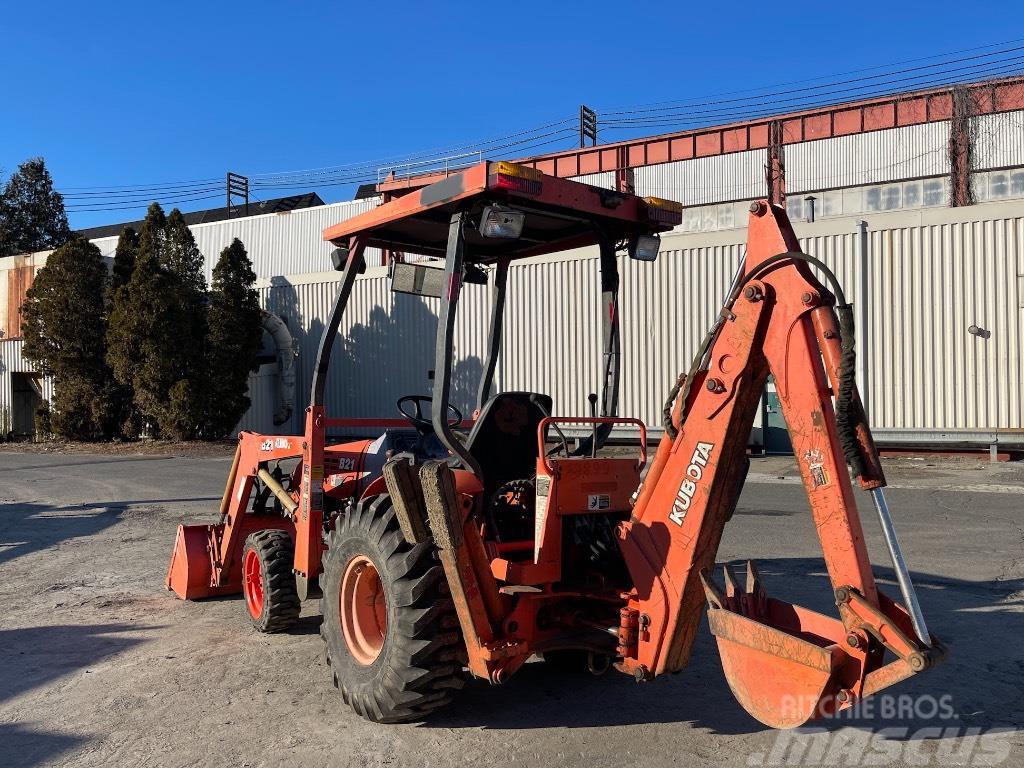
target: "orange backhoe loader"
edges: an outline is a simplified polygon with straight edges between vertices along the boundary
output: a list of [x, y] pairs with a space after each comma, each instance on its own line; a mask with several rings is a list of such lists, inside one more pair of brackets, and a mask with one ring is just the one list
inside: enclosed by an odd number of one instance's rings
[[[419, 719], [451, 701], [469, 674], [500, 684], [533, 656], [620, 670], [643, 682], [687, 666], [704, 602], [730, 687], [749, 713], [768, 726], [791, 727], [840, 710], [935, 663], [944, 651], [925, 626], [883, 495], [885, 480], [855, 384], [852, 311], [828, 266], [801, 252], [784, 210], [760, 200], [751, 205], [745, 262], [689, 370], [670, 390], [658, 449], [647, 467], [645, 424], [617, 413], [620, 367], [618, 254], [653, 262], [660, 236], [682, 220], [679, 204], [590, 186], [508, 162], [483, 162], [326, 230], [341, 286], [315, 362], [303, 436], [241, 434], [216, 525], [179, 527], [167, 587], [186, 600], [242, 592], [251, 622], [262, 632], [282, 631], [298, 618], [302, 600], [320, 598], [323, 638], [334, 682], [356, 713], [385, 723]], [[325, 414], [324, 394], [333, 343], [367, 246], [434, 258], [393, 265], [392, 290], [436, 299], [439, 311], [432, 396], [408, 395], [397, 402], [404, 419], [374, 439], [342, 443], [328, 435], [360, 423]], [[551, 397], [527, 390], [490, 394], [501, 342], [507, 276], [511, 261], [591, 245], [599, 250], [602, 317], [602, 396], [591, 395], [591, 414], [553, 415]], [[768, 374], [773, 375], [832, 583], [838, 618], [768, 597], [752, 563], [741, 586], [726, 568], [723, 587], [712, 579], [716, 550], [746, 478], [748, 436]], [[462, 291], [493, 284], [487, 358], [470, 422], [450, 404], [454, 333]], [[902, 605], [880, 591], [874, 579], [854, 498], [853, 477], [871, 494], [898, 577]], [[642, 436], [637, 457], [604, 446], [615, 425], [632, 425]]]

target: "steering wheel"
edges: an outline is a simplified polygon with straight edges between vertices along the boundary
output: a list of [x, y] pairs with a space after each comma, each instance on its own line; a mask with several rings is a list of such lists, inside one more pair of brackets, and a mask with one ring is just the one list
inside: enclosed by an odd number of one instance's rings
[[[434, 430], [431, 418], [423, 413], [432, 413], [432, 397], [421, 395], [410, 395], [400, 398], [397, 402], [397, 407], [400, 413], [408, 420], [421, 436], [426, 436], [432, 434]], [[463, 415], [456, 407], [448, 403], [448, 426], [453, 427], [458, 426], [463, 420]], [[425, 403], [429, 405], [429, 409], [424, 408]]]

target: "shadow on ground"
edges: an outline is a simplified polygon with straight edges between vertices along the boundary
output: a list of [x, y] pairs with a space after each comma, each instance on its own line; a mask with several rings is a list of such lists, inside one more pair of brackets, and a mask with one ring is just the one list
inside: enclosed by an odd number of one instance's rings
[[[425, 727], [512, 729], [563, 727], [607, 727], [651, 723], [685, 723], [720, 734], [760, 733], [768, 729], [745, 713], [732, 696], [720, 666], [717, 648], [704, 619], [697, 637], [690, 666], [677, 675], [667, 675], [640, 685], [613, 670], [601, 678], [557, 672], [544, 663], [530, 663], [499, 688], [474, 679], [452, 706], [428, 720]], [[897, 726], [907, 728], [910, 735], [924, 727], [997, 727], [1019, 719], [1024, 711], [1024, 653], [1017, 634], [1024, 587], [1024, 579], [989, 582], [970, 582], [917, 573], [914, 578], [932, 633], [941, 638], [950, 651], [946, 662], [881, 694], [905, 710], [895, 723], [875, 706], [858, 718], [843, 716], [812, 724], [831, 730], [848, 726], [869, 729]], [[758, 560], [758, 567], [770, 595], [837, 616], [823, 562], [815, 558]], [[874, 568], [881, 589], [895, 598], [899, 596], [892, 569]]]
[[190, 497], [169, 499], [121, 500], [113, 502], [99, 502], [69, 505], [53, 505], [30, 502], [10, 502], [0, 503], [0, 565], [22, 556], [32, 554], [69, 540], [91, 536], [117, 523], [128, 509], [134, 506], [157, 506], [184, 502], [213, 501], [220, 497]]
[[[0, 630], [0, 644], [6, 660], [0, 667], [0, 705], [30, 690], [54, 684], [73, 675], [91, 675], [91, 668], [140, 644], [144, 640], [131, 634], [155, 628], [128, 624], [103, 624], [99, 625], [62, 625]], [[60, 755], [87, 741], [87, 737], [49, 732], [35, 728], [31, 722], [0, 724], [0, 743], [3, 749], [3, 765], [24, 767], [55, 763]]]

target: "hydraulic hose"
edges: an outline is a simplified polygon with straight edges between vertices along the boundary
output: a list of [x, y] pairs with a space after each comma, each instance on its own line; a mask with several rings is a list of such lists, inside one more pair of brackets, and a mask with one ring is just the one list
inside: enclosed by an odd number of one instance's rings
[[671, 390], [663, 412], [664, 427], [674, 441], [677, 433], [671, 418], [672, 408], [677, 396], [683, 397], [680, 424], [686, 418], [685, 408], [694, 376], [701, 366], [717, 335], [744, 287], [772, 267], [785, 260], [801, 261], [818, 268], [836, 299], [836, 310], [840, 333], [840, 364], [836, 397], [836, 419], [838, 434], [845, 459], [850, 465], [855, 476], [863, 475], [864, 464], [856, 434], [856, 427], [864, 418], [862, 408], [857, 407], [855, 398], [856, 372], [855, 326], [852, 306], [847, 301], [842, 286], [832, 270], [819, 259], [801, 252], [792, 251], [778, 254], [761, 262], [741, 279], [735, 282], [719, 318], [705, 336], [690, 368], [681, 392], [678, 384]]

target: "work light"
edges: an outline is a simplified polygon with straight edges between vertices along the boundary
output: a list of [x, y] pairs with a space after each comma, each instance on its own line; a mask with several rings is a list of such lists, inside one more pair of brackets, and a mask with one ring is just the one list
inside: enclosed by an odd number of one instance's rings
[[479, 230], [481, 235], [488, 238], [516, 239], [521, 236], [526, 214], [498, 205], [490, 205], [484, 208], [481, 218]]
[[652, 262], [656, 260], [660, 246], [660, 236], [656, 234], [649, 235], [637, 235], [632, 237], [629, 242], [628, 253], [630, 258], [638, 260]]

